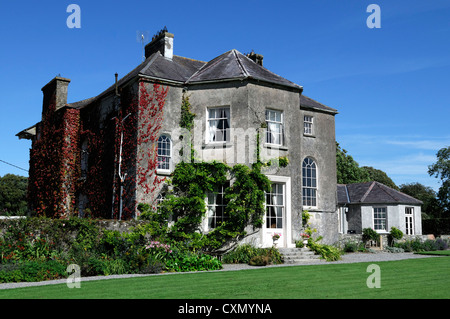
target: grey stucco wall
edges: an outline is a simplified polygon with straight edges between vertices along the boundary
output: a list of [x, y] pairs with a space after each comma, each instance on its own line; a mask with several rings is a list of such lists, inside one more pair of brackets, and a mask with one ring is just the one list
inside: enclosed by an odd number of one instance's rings
[[[196, 114], [192, 135], [196, 157], [204, 161], [219, 160], [231, 165], [239, 163], [249, 165], [256, 161], [256, 131], [260, 131], [260, 148], [262, 160], [276, 159], [280, 156], [287, 156], [289, 160], [287, 167], [272, 166], [265, 168], [264, 174], [290, 177], [291, 186], [290, 215], [291, 224], [290, 229], [291, 236], [288, 240], [288, 244], [294, 244], [303, 230], [301, 218], [301, 213], [304, 208], [302, 204], [302, 162], [306, 156], [312, 157], [318, 165], [318, 206], [312, 210], [314, 224], [325, 243], [332, 243], [337, 237], [338, 229], [336, 207], [336, 179], [334, 115], [326, 113], [300, 109], [300, 96], [299, 91], [244, 81], [191, 85], [187, 88], [186, 93], [190, 100], [192, 112]], [[231, 127], [231, 137], [228, 143], [208, 143], [206, 138], [207, 124], [207, 110], [211, 107], [224, 107], [230, 107]], [[164, 117], [161, 132], [170, 135], [174, 146], [180, 144], [179, 137], [180, 108], [182, 101], [183, 87], [170, 86], [164, 109]], [[283, 111], [284, 125], [284, 144], [279, 147], [266, 144], [264, 135], [265, 113], [266, 109]], [[313, 137], [303, 135], [303, 114], [314, 115], [315, 133]], [[178, 148], [172, 152], [174, 165], [179, 162]], [[150, 201], [155, 199], [143, 194], [138, 186], [137, 198], [145, 196]], [[253, 238], [258, 238], [257, 233]]]

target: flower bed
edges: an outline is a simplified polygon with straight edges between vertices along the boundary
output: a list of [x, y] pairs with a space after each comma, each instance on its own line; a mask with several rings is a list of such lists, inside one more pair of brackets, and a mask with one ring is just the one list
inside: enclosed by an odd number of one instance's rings
[[[89, 276], [134, 273], [156, 273], [164, 271], [188, 271], [221, 269], [221, 262], [216, 258], [201, 252], [189, 250], [183, 243], [165, 241], [154, 237], [154, 225], [146, 222], [116, 225], [114, 229], [105, 228], [105, 222], [89, 219], [72, 218], [65, 220], [42, 218], [29, 218], [17, 220], [0, 221], [0, 282], [23, 281], [37, 281], [67, 277], [66, 267], [70, 264], [79, 264], [82, 276]], [[127, 231], [119, 231], [118, 228]]]

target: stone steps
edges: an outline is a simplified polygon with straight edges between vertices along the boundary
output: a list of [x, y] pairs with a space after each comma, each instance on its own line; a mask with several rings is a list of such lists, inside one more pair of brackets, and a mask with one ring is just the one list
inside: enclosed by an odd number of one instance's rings
[[315, 255], [314, 252], [307, 248], [280, 248], [278, 249], [283, 256], [284, 262], [286, 264], [291, 264], [308, 262], [312, 261], [317, 260], [321, 257], [319, 255]]

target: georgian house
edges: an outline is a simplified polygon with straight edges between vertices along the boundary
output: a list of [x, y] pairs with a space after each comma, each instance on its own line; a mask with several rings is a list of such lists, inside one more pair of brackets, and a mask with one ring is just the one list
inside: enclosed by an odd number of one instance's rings
[[[198, 157], [204, 161], [220, 160], [232, 166], [237, 163], [249, 165], [254, 163], [257, 144], [263, 159], [288, 158], [287, 165], [276, 165], [266, 168], [265, 173], [272, 183], [271, 193], [267, 194], [265, 224], [250, 240], [261, 246], [271, 246], [273, 233], [281, 234], [279, 247], [294, 247], [302, 229], [302, 211], [307, 209], [312, 216], [311, 222], [326, 243], [334, 243], [338, 236], [337, 189], [336, 178], [335, 117], [337, 111], [314, 100], [303, 94], [303, 87], [268, 70], [263, 64], [263, 56], [255, 53], [243, 54], [234, 48], [208, 61], [201, 61], [176, 55], [174, 49], [174, 35], [163, 30], [145, 48], [145, 60], [125, 76], [112, 78], [112, 85], [97, 96], [71, 103], [67, 102], [69, 79], [56, 77], [43, 87], [43, 109], [41, 122], [17, 134], [21, 138], [31, 139], [30, 162], [30, 209], [42, 215], [59, 217], [74, 214], [106, 218], [127, 219], [136, 217], [138, 202], [154, 203], [162, 198], [158, 195], [166, 179], [186, 153], [179, 151], [184, 148], [180, 126], [181, 105], [185, 96], [189, 97], [191, 112], [196, 114], [192, 135], [193, 147]], [[204, 231], [213, 228], [223, 212], [222, 190], [212, 194], [207, 194], [208, 216], [205, 216]], [[157, 162], [151, 163], [152, 152], [156, 152]]]

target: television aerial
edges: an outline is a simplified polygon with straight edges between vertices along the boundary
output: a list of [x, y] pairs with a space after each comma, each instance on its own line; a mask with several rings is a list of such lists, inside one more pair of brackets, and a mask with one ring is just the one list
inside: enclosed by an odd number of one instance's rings
[[138, 30], [136, 33], [137, 36], [136, 37], [137, 42], [140, 42], [142, 47], [142, 61], [146, 60], [145, 59], [145, 44], [148, 40], [149, 36], [149, 32], [147, 31], [142, 31]]

